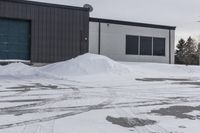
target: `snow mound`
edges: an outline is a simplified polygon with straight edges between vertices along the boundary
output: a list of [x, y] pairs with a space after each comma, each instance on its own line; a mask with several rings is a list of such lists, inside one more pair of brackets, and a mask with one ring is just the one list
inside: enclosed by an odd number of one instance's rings
[[128, 66], [124, 65], [114, 61], [107, 57], [101, 55], [89, 54], [89, 53], [77, 57], [73, 59], [67, 61], [51, 64], [43, 67], [39, 70], [43, 73], [61, 77], [75, 76], [90, 75], [99, 74], [118, 73], [124, 73], [129, 72], [129, 70]]
[[0, 75], [10, 75], [15, 76], [20, 75], [18, 76], [23, 75], [30, 75], [34, 74], [34, 68], [30, 66], [26, 65], [22, 63], [14, 63], [4, 66], [0, 66]]

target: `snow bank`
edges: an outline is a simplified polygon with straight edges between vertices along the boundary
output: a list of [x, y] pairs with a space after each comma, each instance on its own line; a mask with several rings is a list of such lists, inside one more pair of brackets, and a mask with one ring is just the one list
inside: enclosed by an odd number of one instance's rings
[[30, 75], [36, 74], [35, 73], [34, 67], [29, 66], [22, 63], [14, 63], [4, 66], [0, 66], [0, 76], [5, 75], [10, 76], [8, 75], [15, 76]]
[[121, 63], [127, 65], [134, 71], [134, 76], [147, 77], [187, 77], [194, 76], [199, 77], [200, 75], [200, 66], [189, 66], [183, 65], [171, 64], [153, 63], [146, 63], [126, 62]]
[[115, 73], [116, 74], [123, 73], [127, 73], [129, 72], [129, 68], [127, 66], [114, 61], [104, 56], [91, 54], [84, 54], [86, 55], [79, 56], [76, 58], [67, 61], [56, 63], [41, 67], [33, 67], [20, 63], [15, 63], [4, 66], [0, 66], [0, 76], [6, 75], [10, 76], [9, 75], [18, 77], [25, 76], [36, 76], [55, 77], [60, 78], [76, 76], [83, 76], [90, 75]]
[[60, 77], [77, 76], [101, 74], [118, 73], [127, 73], [129, 72], [129, 68], [127, 66], [114, 61], [107, 57], [100, 55], [90, 54], [88, 53], [78, 57], [70, 60], [45, 66], [40, 69], [41, 72], [47, 74], [54, 75]]
[[167, 64], [151, 63], [121, 62], [123, 63], [117, 62], [107, 57], [101, 55], [89, 54], [84, 54], [73, 59], [48, 65], [41, 67], [34, 67], [25, 65], [21, 63], [15, 63], [5, 66], [0, 66], [0, 76], [9, 76], [9, 75], [17, 77], [30, 76], [36, 76], [52, 78], [67, 78], [76, 79], [80, 78], [83, 79], [88, 78], [96, 79], [97, 74], [103, 80], [107, 78], [112, 79], [108, 74], [111, 74], [116, 77], [116, 75], [120, 76], [122, 79], [126, 78], [151, 78], [158, 77], [156, 78], [162, 77], [166, 78], [171, 77], [185, 77], [185, 78], [193, 76], [200, 77], [200, 67], [198, 66], [171, 65]]

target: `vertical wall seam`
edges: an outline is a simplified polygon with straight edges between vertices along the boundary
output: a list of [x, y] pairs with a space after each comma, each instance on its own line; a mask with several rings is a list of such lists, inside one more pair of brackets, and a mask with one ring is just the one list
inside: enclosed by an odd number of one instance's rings
[[140, 51], [140, 36], [138, 36], [138, 54], [139, 56], [141, 52]]
[[101, 23], [99, 21], [99, 27], [98, 40], [98, 53], [100, 56], [101, 52]]
[[169, 64], [171, 64], [171, 30], [169, 30]]
[[154, 37], [152, 37], [152, 56], [154, 56]]

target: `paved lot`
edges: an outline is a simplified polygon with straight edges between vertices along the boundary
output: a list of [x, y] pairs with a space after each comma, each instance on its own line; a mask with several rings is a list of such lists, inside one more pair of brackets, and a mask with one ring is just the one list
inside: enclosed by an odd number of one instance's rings
[[117, 131], [120, 133], [132, 132], [139, 133], [189, 133], [199, 133], [195, 128], [199, 126], [200, 118], [200, 81], [196, 79], [166, 78], [145, 78], [120, 81], [88, 82], [79, 82], [67, 80], [49, 79], [25, 79], [5, 78], [1, 77], [0, 84], [0, 133], [67, 133], [77, 133], [81, 131], [84, 133], [89, 132], [99, 132], [111, 133]]

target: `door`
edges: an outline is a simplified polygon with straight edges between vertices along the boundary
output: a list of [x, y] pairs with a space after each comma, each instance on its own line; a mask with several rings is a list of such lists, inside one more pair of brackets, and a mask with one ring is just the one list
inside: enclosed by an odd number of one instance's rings
[[0, 17], [0, 60], [9, 60], [13, 59], [26, 60], [30, 60], [30, 22], [26, 21], [17, 20], [7, 19], [1, 19]]

